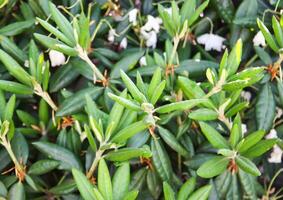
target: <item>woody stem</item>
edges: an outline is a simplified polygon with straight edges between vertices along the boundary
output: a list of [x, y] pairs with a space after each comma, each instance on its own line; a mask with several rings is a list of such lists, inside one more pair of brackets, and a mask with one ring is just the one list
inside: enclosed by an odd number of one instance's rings
[[87, 175], [86, 175], [89, 180], [92, 176], [94, 172], [95, 171], [98, 164], [101, 158], [102, 158], [102, 154], [104, 153], [104, 150], [98, 149], [96, 153], [95, 158], [88, 172], [87, 171]]
[[1, 144], [4, 146], [8, 153], [15, 166], [16, 170], [22, 174], [25, 174], [25, 171], [22, 166], [18, 161], [12, 149], [11, 145], [9, 141], [7, 141], [6, 137], [2, 137], [1, 140]]
[[102, 80], [102, 82], [105, 82], [106, 80], [102, 73], [101, 73], [97, 67], [90, 59], [85, 51], [80, 47], [78, 47], [78, 49], [79, 57], [83, 60], [88, 63], [88, 64], [92, 69], [94, 73], [94, 81], [96, 76], [98, 77], [98, 79]]

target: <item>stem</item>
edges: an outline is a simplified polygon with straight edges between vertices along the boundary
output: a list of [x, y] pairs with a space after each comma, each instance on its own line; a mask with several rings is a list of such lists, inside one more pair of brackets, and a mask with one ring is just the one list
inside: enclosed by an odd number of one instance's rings
[[18, 178], [19, 178], [21, 182], [24, 178], [25, 174], [25, 170], [22, 166], [18, 161], [13, 151], [9, 141], [8, 142], [5, 136], [1, 138], [1, 144], [4, 146], [8, 153], [15, 166], [16, 172], [16, 174], [19, 174]]
[[92, 69], [94, 73], [94, 80], [96, 80], [95, 76], [96, 77], [97, 76], [102, 82], [106, 82], [107, 81], [103, 75], [98, 69], [95, 64], [91, 61], [86, 52], [79, 46], [78, 49], [79, 57], [83, 60], [88, 63], [88, 64]]
[[104, 150], [98, 149], [96, 153], [95, 158], [88, 172], [87, 173], [87, 177], [89, 180], [92, 176], [99, 162], [102, 157], [102, 155], [104, 152]]
[[174, 44], [171, 56], [169, 60], [169, 64], [170, 66], [173, 62], [173, 60], [177, 51], [177, 50], [180, 40], [181, 39], [177, 36], [175, 36], [173, 40], [174, 42]]
[[33, 79], [34, 93], [36, 94], [44, 99], [55, 112], [56, 110], [57, 112], [58, 108], [49, 95], [45, 90], [44, 92], [40, 84], [38, 83], [34, 80]]
[[253, 63], [258, 57], [258, 55], [254, 55], [244, 66], [244, 70], [245, 69]]

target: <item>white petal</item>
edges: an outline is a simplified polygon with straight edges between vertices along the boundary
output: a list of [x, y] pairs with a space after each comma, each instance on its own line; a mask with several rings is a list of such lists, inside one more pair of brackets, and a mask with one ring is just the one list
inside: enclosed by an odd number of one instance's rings
[[127, 48], [127, 39], [125, 36], [120, 43], [120, 47], [124, 49]]
[[152, 31], [150, 33], [149, 31], [149, 36], [147, 40], [146, 41], [146, 46], [149, 47], [156, 48], [157, 39], [157, 35], [156, 32]]
[[243, 97], [243, 99], [244, 99], [249, 102], [250, 102], [252, 96], [250, 92], [248, 91], [242, 91], [241, 93], [241, 97]]
[[49, 53], [49, 57], [51, 62], [51, 66], [53, 67], [63, 65], [65, 62], [65, 58], [64, 54], [55, 50], [50, 50]]
[[223, 47], [223, 43], [225, 40], [226, 39], [222, 37], [214, 34], [203, 34], [197, 38], [197, 42], [200, 44], [202, 44], [206, 47], [205, 48], [206, 51], [215, 50], [220, 52], [221, 51]]
[[137, 17], [138, 9], [134, 8], [136, 9], [133, 9], [130, 11], [128, 15], [129, 15], [129, 22], [133, 24], [134, 25], [138, 24], [137, 23]]
[[268, 162], [271, 163], [281, 163], [282, 156], [283, 152], [281, 148], [277, 145], [276, 144], [273, 148], [273, 151], [271, 153], [269, 159], [268, 157]]
[[108, 41], [112, 43], [114, 42], [115, 38], [116, 30], [114, 29], [110, 29], [108, 33]]
[[254, 46], [261, 46], [265, 47], [266, 45], [265, 39], [261, 31], [260, 31], [254, 36], [253, 40]]
[[269, 133], [270, 134], [268, 134], [264, 137], [267, 139], [271, 139], [278, 138], [277, 133], [278, 132], [274, 129], [271, 129]]
[[146, 60], [146, 56], [142, 56], [139, 61], [140, 66], [146, 66], [147, 64]]
[[276, 114], [275, 119], [277, 119], [281, 118], [281, 117], [283, 114], [283, 110], [280, 108], [276, 107]]
[[241, 127], [243, 136], [247, 131], [247, 125], [246, 124], [242, 124]]

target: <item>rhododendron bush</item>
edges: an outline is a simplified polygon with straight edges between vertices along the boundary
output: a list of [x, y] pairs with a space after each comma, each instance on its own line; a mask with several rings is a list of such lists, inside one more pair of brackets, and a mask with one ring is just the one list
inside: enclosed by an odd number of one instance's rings
[[80, 0], [0, 0], [0, 200], [38, 200], [43, 199], [84, 200], [192, 200], [251, 199], [274, 200], [283, 199], [282, 155], [283, 151], [283, 81], [281, 65], [283, 61], [283, 0], [180, 0], [176, 1], [138, 0], [98, 0], [94, 1]]

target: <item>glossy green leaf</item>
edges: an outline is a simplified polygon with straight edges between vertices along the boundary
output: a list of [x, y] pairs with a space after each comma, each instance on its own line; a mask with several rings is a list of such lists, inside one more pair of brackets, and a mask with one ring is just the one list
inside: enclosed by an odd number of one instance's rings
[[211, 185], [208, 185], [204, 186], [200, 188], [191, 195], [188, 199], [189, 200], [204, 200], [208, 199], [210, 192], [212, 188], [212, 186]]
[[172, 188], [167, 182], [163, 182], [163, 183], [164, 199], [167, 200], [175, 200], [175, 194]]
[[156, 112], [159, 113], [168, 113], [174, 111], [182, 111], [190, 109], [194, 107], [195, 106], [199, 105], [199, 104], [208, 102], [208, 100], [206, 99], [191, 99], [193, 100], [188, 100], [172, 103], [161, 106], [155, 109]]
[[112, 200], [112, 185], [110, 176], [106, 162], [102, 159], [99, 161], [98, 172], [98, 189], [102, 195], [105, 200]]
[[114, 175], [112, 180], [113, 194], [113, 200], [123, 200], [123, 199], [126, 195], [128, 192], [130, 181], [130, 167], [129, 163], [125, 162], [127, 163], [122, 164], [116, 171]]
[[140, 148], [136, 148], [128, 147], [129, 148], [124, 148], [109, 152], [110, 153], [106, 154], [105, 159], [115, 162], [120, 162], [127, 161], [133, 158], [143, 157], [147, 158], [151, 157], [151, 152], [148, 148], [144, 147]]
[[95, 99], [101, 94], [102, 90], [102, 88], [98, 87], [88, 87], [90, 88], [83, 89], [74, 94], [74, 96], [71, 96], [65, 99], [59, 106], [59, 108], [57, 112], [56, 111], [56, 116], [65, 116], [70, 115], [75, 113], [84, 107], [85, 103], [85, 96], [88, 95], [93, 99]]
[[84, 174], [80, 171], [76, 169], [72, 169], [72, 173], [76, 183], [79, 191], [82, 197], [86, 200], [92, 200], [96, 199], [96, 195], [95, 195], [93, 187], [94, 187], [87, 179]]
[[31, 165], [29, 169], [28, 174], [39, 175], [41, 175], [49, 172], [58, 167], [60, 163], [57, 161], [53, 160], [49, 160], [45, 159], [47, 160], [40, 160]]
[[47, 142], [34, 142], [33, 144], [38, 150], [51, 158], [60, 162], [58, 169], [67, 170], [71, 170], [72, 168], [81, 169], [82, 169], [82, 166], [79, 160], [72, 152], [67, 149], [60, 146], [56, 144], [54, 144]]
[[229, 159], [225, 157], [221, 156], [215, 156], [215, 157], [207, 161], [203, 164], [200, 167], [197, 171], [197, 174], [202, 177], [205, 178], [211, 178], [220, 174], [224, 172], [226, 169], [229, 163]]
[[273, 122], [275, 115], [275, 102], [274, 97], [270, 86], [267, 82], [261, 89], [259, 93], [259, 94], [255, 109], [256, 109], [256, 116], [257, 128], [260, 129], [267, 131], [269, 131], [273, 123]]
[[242, 156], [237, 156], [235, 160], [236, 160], [237, 165], [243, 170], [248, 173], [253, 174], [251, 175], [258, 176], [262, 174], [260, 172], [254, 163], [247, 158], [246, 158]]
[[201, 129], [203, 133], [207, 139], [211, 144], [213, 147], [218, 148], [224, 148], [229, 149], [229, 145], [225, 138], [216, 130], [211, 126], [206, 123], [202, 122], [199, 122]]

